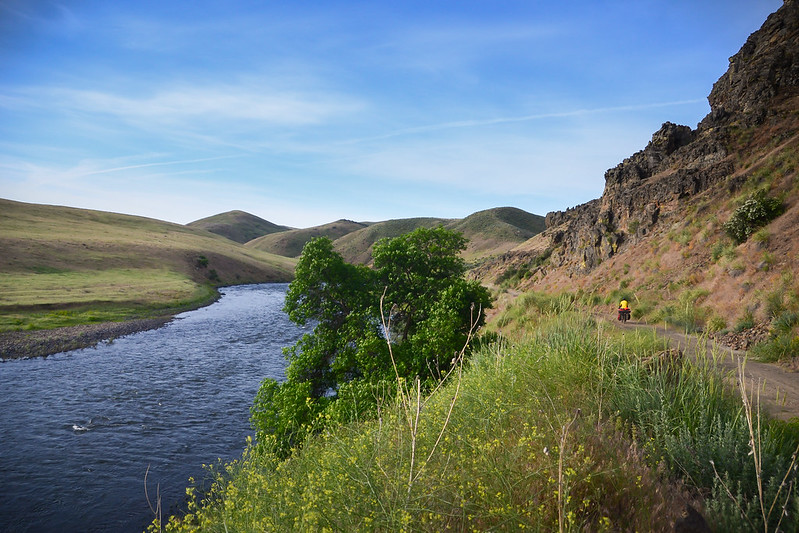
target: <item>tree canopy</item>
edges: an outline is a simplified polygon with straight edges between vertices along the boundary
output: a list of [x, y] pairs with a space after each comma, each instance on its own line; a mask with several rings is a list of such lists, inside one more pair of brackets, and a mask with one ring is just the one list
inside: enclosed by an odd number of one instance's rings
[[343, 421], [364, 415], [374, 408], [378, 391], [391, 390], [397, 377], [411, 378], [417, 376], [424, 382], [433, 382], [448, 371], [456, 354], [466, 345], [470, 332], [484, 324], [484, 310], [492, 305], [488, 291], [478, 283], [464, 279], [465, 264], [460, 255], [467, 243], [461, 234], [439, 227], [434, 229], [420, 228], [402, 236], [378, 241], [373, 250], [374, 268], [346, 263], [328, 238], [322, 236], [307, 243], [297, 264], [294, 281], [290, 284], [284, 308], [292, 321], [300, 325], [314, 324], [313, 331], [285, 350], [289, 362], [284, 383], [267, 378], [261, 385], [252, 409], [252, 421], [260, 444], [284, 456], [303, 441], [306, 435], [321, 419]]

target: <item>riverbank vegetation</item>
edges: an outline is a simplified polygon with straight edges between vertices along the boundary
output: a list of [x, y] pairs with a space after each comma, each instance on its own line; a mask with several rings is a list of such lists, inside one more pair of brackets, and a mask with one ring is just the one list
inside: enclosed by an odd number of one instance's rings
[[460, 255], [467, 245], [462, 234], [439, 227], [434, 229], [420, 228], [399, 237], [380, 240], [374, 246], [374, 268], [346, 263], [329, 238], [316, 238], [305, 245], [286, 297], [285, 310], [291, 320], [301, 326], [313, 323], [313, 329], [285, 352], [289, 361], [284, 383], [268, 378], [262, 383], [252, 409], [252, 418], [259, 446], [285, 458], [313, 432], [318, 432], [323, 421], [340, 423], [375, 414], [375, 396], [395, 389], [399, 380], [415, 384], [419, 394], [425, 393], [457, 365], [457, 353], [484, 322], [483, 311], [491, 306], [489, 291], [476, 282], [464, 280], [465, 264]]
[[524, 296], [489, 326], [496, 340], [482, 345], [427, 396], [405, 385], [377, 398], [376, 417], [342, 424], [324, 424], [324, 431], [310, 433], [306, 443], [285, 459], [251, 444], [239, 460], [210, 469], [211, 485], [190, 486], [188, 513], [151, 526], [151, 530], [182, 531], [399, 530], [672, 531], [679, 520], [699, 522], [698, 512], [718, 531], [799, 531], [799, 499], [795, 490], [798, 425], [769, 420], [759, 412], [756, 386], [730, 387], [717, 364], [721, 354], [692, 361], [650, 332], [635, 330], [620, 331], [575, 311], [571, 297]]

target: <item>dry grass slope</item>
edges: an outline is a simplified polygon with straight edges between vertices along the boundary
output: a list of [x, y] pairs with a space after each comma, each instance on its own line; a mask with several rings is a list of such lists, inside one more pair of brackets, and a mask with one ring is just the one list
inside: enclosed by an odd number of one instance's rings
[[348, 234], [336, 240], [334, 244], [335, 249], [349, 262], [366, 264], [371, 262], [371, 253], [373, 245], [380, 239], [397, 237], [412, 231], [420, 227], [431, 228], [447, 224], [451, 220], [436, 218], [410, 218], [408, 219], [398, 219], [375, 223], [367, 227]]
[[222, 236], [242, 244], [262, 236], [291, 229], [285, 226], [278, 225], [242, 211], [234, 210], [198, 220], [187, 224], [189, 227], [203, 229]]
[[299, 257], [305, 244], [313, 238], [324, 236], [335, 240], [356, 231], [366, 228], [368, 224], [361, 223], [342, 219], [328, 224], [305, 229], [297, 229], [273, 233], [251, 240], [245, 246], [286, 257]]
[[[240, 283], [289, 281], [293, 275], [294, 260], [246, 248], [225, 238], [202, 230], [141, 217], [70, 208], [29, 204], [0, 199], [0, 329], [14, 329], [19, 326], [34, 327], [40, 322], [28, 320], [30, 314], [102, 309], [105, 314], [122, 309], [162, 309], [185, 306], [209, 298], [209, 292], [205, 287]], [[76, 317], [76, 324], [87, 318]]]
[[432, 228], [440, 225], [463, 234], [469, 241], [463, 257], [470, 262], [478, 262], [486, 258], [502, 254], [544, 230], [544, 217], [532, 214], [517, 208], [503, 207], [480, 211], [462, 219], [420, 218], [401, 219], [375, 223], [368, 227], [344, 236], [335, 241], [335, 248], [348, 262], [368, 264], [371, 260], [371, 253], [374, 243], [383, 238], [396, 237], [420, 227]]

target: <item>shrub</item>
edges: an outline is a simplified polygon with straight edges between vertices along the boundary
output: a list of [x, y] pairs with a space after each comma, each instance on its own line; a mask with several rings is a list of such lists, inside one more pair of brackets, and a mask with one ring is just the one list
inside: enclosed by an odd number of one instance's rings
[[784, 293], [782, 289], [777, 289], [766, 294], [765, 299], [767, 317], [772, 318], [777, 318], [785, 311], [784, 298]]
[[676, 304], [674, 303], [666, 305], [658, 309], [652, 316], [652, 322], [657, 323], [661, 322], [673, 326], [681, 327], [687, 332], [695, 332], [701, 330], [701, 327], [705, 320], [707, 313], [707, 309], [698, 304], [710, 293], [705, 289], [691, 289], [683, 292], [679, 297]]
[[675, 306], [670, 304], [667, 304], [657, 309], [651, 318], [651, 322], [655, 323], [674, 324]]
[[792, 311], [784, 311], [774, 319], [773, 324], [774, 329], [778, 334], [788, 333], [792, 331], [794, 327], [799, 326], [799, 313]]
[[775, 255], [767, 251], [763, 253], [762, 261], [763, 263], [763, 268], [766, 272], [771, 269], [775, 262]]
[[786, 310], [773, 319], [772, 324], [772, 333], [770, 339], [753, 347], [752, 352], [757, 359], [766, 362], [775, 362], [799, 356], [799, 312]]
[[775, 198], [767, 196], [764, 190], [760, 190], [748, 196], [740, 206], [735, 210], [730, 218], [723, 226], [728, 235], [738, 244], [745, 242], [757, 229], [767, 224], [781, 214], [784, 208], [781, 201]]
[[745, 330], [750, 329], [755, 325], [753, 313], [751, 311], [747, 310], [741, 318], [739, 319], [734, 328], [736, 332], [741, 332]]
[[676, 235], [674, 239], [678, 244], [685, 246], [689, 244], [693, 237], [691, 231], [687, 228], [685, 228]]
[[654, 308], [654, 304], [649, 301], [644, 300], [640, 301], [636, 301], [635, 305], [632, 309], [632, 316], [635, 320], [639, 320], [644, 318], [651, 314]]
[[601, 296], [593, 290], [590, 292], [584, 291], [583, 289], [579, 289], [575, 295], [575, 301], [579, 302], [585, 305], [590, 307], [594, 307], [601, 304], [602, 300]]
[[763, 228], [754, 233], [753, 238], [755, 241], [761, 244], [768, 244], [770, 237], [770, 232], [765, 228]]
[[776, 362], [794, 357], [799, 355], [799, 336], [791, 337], [793, 336], [782, 334], [784, 335], [777, 335], [765, 342], [755, 345], [751, 350], [754, 357], [758, 360], [764, 362]]
[[710, 333], [718, 332], [726, 329], [727, 325], [726, 320], [722, 316], [714, 314], [709, 318], [706, 326], [706, 330]]
[[736, 256], [735, 246], [731, 243], [722, 241], [719, 241], [711, 247], [711, 258], [714, 263], [719, 261], [722, 257], [728, 261], [734, 260]]

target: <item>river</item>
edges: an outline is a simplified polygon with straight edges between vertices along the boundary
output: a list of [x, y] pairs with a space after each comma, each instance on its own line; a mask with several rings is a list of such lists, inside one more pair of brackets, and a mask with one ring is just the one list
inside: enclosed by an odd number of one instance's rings
[[248, 411], [262, 378], [283, 379], [285, 362], [281, 349], [294, 343], [304, 331], [292, 324], [282, 310], [287, 284], [269, 284], [221, 288], [222, 298], [208, 307], [182, 314], [162, 328], [130, 335], [92, 348], [67, 352], [44, 358], [5, 361], [0, 366], [0, 530], [18, 532], [140, 532], [154, 519], [145, 496], [145, 475], [149, 466], [148, 491], [153, 507], [159, 492], [165, 516], [182, 506], [189, 477], [202, 479], [206, 471], [202, 465], [239, 458], [251, 431]]

